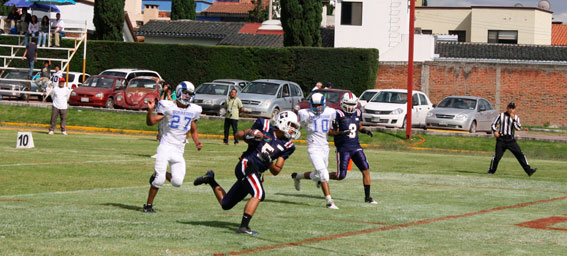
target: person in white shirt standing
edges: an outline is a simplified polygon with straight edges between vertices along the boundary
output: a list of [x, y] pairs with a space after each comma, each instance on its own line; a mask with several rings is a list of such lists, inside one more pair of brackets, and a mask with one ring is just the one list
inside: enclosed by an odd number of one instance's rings
[[65, 36], [64, 27], [65, 26], [64, 21], [60, 18], [61, 16], [58, 12], [56, 15], [56, 19], [53, 23], [54, 33], [53, 31], [54, 37], [54, 43], [56, 47], [60, 47], [60, 39]]
[[57, 118], [59, 115], [61, 119], [60, 123], [62, 135], [67, 135], [66, 130], [67, 109], [68, 107], [67, 103], [71, 90], [71, 89], [67, 87], [65, 82], [65, 78], [60, 78], [58, 86], [52, 89], [50, 93], [52, 100], [52, 106], [51, 125], [48, 134], [52, 135], [56, 126]]
[[335, 205], [331, 196], [328, 183], [329, 179], [328, 165], [329, 145], [327, 139], [330, 127], [336, 117], [336, 113], [335, 109], [326, 106], [326, 100], [323, 94], [319, 93], [314, 93], [310, 100], [310, 109], [303, 109], [298, 112], [299, 120], [305, 126], [308, 133], [307, 138], [307, 143], [308, 147], [307, 152], [315, 171], [302, 173], [292, 173], [292, 177], [296, 190], [300, 191], [300, 179], [310, 179], [320, 183], [324, 195], [326, 199], [326, 207], [332, 209], [340, 209]]
[[321, 82], [317, 82], [315, 87], [312, 88], [312, 92], [313, 91], [317, 90], [322, 89], [322, 83]]
[[[200, 106], [191, 103], [195, 92], [195, 87], [191, 82], [183, 81], [175, 89], [176, 101], [164, 100], [159, 101], [157, 109], [157, 115], [152, 114], [156, 102], [149, 101], [146, 122], [149, 126], [157, 124], [164, 120], [163, 134], [158, 147], [154, 170], [154, 174], [150, 178], [150, 187], [147, 202], [143, 207], [143, 211], [149, 213], [154, 213], [153, 204], [154, 199], [159, 189], [164, 183], [166, 179], [171, 182], [172, 186], [178, 187], [182, 185], [186, 171], [185, 161], [183, 156], [187, 137], [190, 134], [198, 151], [202, 150], [202, 144], [199, 140], [196, 122], [200, 117], [202, 110]], [[169, 164], [171, 172], [167, 174], [167, 165]]]

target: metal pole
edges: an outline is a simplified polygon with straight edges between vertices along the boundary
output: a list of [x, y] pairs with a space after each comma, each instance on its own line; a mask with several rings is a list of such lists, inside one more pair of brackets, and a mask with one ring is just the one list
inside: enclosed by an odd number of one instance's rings
[[411, 139], [412, 131], [411, 132], [412, 124], [412, 116], [413, 102], [412, 98], [413, 90], [413, 81], [414, 45], [415, 23], [415, 0], [410, 0], [410, 15], [409, 20], [410, 18], [409, 29], [409, 39], [408, 62], [408, 69], [407, 92], [407, 100], [406, 135], [406, 139]]
[[87, 21], [85, 19], [85, 27], [84, 36], [84, 40], [83, 45], [84, 43], [83, 63], [83, 78], [81, 82], [84, 83], [85, 79], [86, 64], [87, 48], [87, 33], [88, 29], [87, 25]]
[[272, 12], [272, 8], [273, 10], [272, 5], [273, 0], [269, 0], [269, 11], [268, 16], [269, 14], [268, 20], [272, 20], [272, 14], [273, 16]]

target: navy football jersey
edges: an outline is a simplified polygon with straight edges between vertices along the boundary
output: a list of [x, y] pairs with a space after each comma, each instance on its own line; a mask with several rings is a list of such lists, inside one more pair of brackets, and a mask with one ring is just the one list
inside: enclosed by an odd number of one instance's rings
[[268, 152], [273, 160], [275, 160], [280, 157], [286, 159], [295, 151], [295, 147], [292, 141], [286, 138], [282, 139], [277, 138], [274, 131], [274, 127], [268, 119], [258, 118], [250, 129], [259, 129], [264, 135], [264, 140], [256, 144], [249, 144], [247, 150], [242, 154], [242, 158], [246, 158], [256, 166], [261, 173], [268, 169], [268, 165], [259, 159], [260, 152]]
[[334, 136], [334, 142], [338, 152], [346, 152], [355, 151], [361, 148], [359, 141], [358, 132], [359, 125], [361, 120], [361, 113], [359, 109], [356, 109], [352, 114], [348, 114], [341, 110], [337, 110], [336, 113], [335, 125], [338, 126], [339, 131], [351, 130], [349, 134], [343, 135], [338, 135]]

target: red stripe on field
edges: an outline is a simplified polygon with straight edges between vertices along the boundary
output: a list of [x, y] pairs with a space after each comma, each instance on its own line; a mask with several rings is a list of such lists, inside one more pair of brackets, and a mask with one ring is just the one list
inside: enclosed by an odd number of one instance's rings
[[[383, 231], [415, 226], [448, 220], [466, 217], [509, 209], [520, 208], [543, 203], [567, 199], [567, 195], [566, 197], [560, 197], [543, 200], [521, 203], [509, 206], [498, 207], [490, 209], [481, 210], [476, 212], [467, 213], [459, 215], [454, 215], [437, 218], [427, 219], [411, 222], [383, 227], [377, 228], [373, 228], [361, 230], [326, 236], [307, 239], [296, 242], [278, 244], [239, 251], [235, 251], [227, 253], [229, 255], [236, 255], [252, 253], [282, 248], [286, 247], [297, 246], [305, 244], [336, 239], [346, 237]], [[222, 253], [214, 255], [224, 255]]]

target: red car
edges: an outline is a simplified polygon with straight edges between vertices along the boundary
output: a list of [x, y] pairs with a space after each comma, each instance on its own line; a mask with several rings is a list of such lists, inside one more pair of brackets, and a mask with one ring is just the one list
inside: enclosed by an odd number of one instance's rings
[[133, 78], [129, 83], [125, 90], [116, 91], [114, 95], [114, 103], [115, 107], [130, 109], [134, 109], [139, 110], [148, 108], [147, 103], [151, 100], [157, 102], [164, 83], [165, 81], [159, 78], [155, 77], [144, 76]]
[[113, 108], [114, 104], [112, 95], [117, 91], [124, 89], [125, 79], [117, 76], [96, 75], [91, 77], [78, 87], [72, 91], [69, 100], [70, 105], [93, 106]]
[[[350, 92], [350, 90], [336, 89], [320, 89], [313, 91], [303, 100], [298, 103], [294, 106], [294, 112], [297, 113], [301, 109], [308, 109], [310, 106], [310, 101], [312, 94], [316, 93], [321, 93], [325, 96], [326, 102], [326, 106], [336, 109], [340, 109], [340, 102], [344, 94]], [[357, 108], [360, 109], [362, 104], [358, 103]]]

